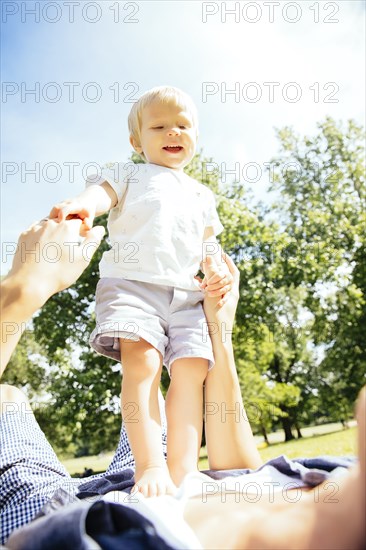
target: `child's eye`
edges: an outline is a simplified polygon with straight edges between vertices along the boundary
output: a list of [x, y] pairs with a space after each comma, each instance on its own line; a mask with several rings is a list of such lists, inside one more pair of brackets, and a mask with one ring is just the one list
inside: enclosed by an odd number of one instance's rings
[[158, 127], [153, 127], [153, 129], [161, 129], [164, 127], [162, 126], [156, 126]]
[[186, 126], [182, 125], [178, 127], [181, 129], [186, 129]]

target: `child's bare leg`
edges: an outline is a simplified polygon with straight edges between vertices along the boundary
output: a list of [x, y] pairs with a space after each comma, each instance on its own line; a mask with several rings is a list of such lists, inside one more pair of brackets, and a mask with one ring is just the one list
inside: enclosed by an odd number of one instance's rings
[[208, 369], [208, 360], [200, 358], [183, 358], [175, 361], [171, 367], [171, 380], [166, 399], [166, 409], [168, 430], [167, 435], [167, 460], [170, 474], [175, 484], [179, 485], [186, 474], [192, 471], [197, 471], [199, 452], [202, 438], [203, 418], [203, 385]]
[[120, 339], [123, 373], [121, 399], [121, 405], [122, 415], [136, 465], [135, 480], [138, 490], [146, 496], [154, 496], [174, 492], [175, 488], [170, 478], [163, 452], [161, 438], [161, 423], [158, 399], [158, 391], [162, 366], [162, 359], [160, 353], [152, 346], [143, 339], [137, 342]]

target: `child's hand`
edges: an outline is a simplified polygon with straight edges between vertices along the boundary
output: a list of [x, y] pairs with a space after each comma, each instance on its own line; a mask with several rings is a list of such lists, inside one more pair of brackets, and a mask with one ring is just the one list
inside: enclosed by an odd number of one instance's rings
[[[224, 342], [226, 337], [221, 334], [223, 327], [227, 330], [232, 330], [234, 322], [236, 310], [239, 298], [239, 292], [240, 274], [232, 259], [227, 254], [223, 254], [223, 258], [233, 279], [231, 285], [231, 289], [222, 300], [220, 298], [211, 298], [206, 293], [203, 304], [204, 310], [208, 324], [214, 328], [214, 338], [222, 336]], [[215, 272], [216, 265], [212, 257], [210, 255], [207, 259], [207, 265], [206, 274], [207, 272], [210, 278], [210, 274]]]
[[221, 307], [228, 299], [228, 294], [232, 288], [233, 278], [232, 274], [231, 274], [226, 262], [221, 262], [219, 266], [213, 257], [207, 257], [205, 262], [202, 265], [205, 276], [200, 285], [202, 289], [206, 292], [209, 297], [222, 297], [217, 306]]
[[92, 228], [96, 210], [96, 207], [92, 203], [76, 197], [76, 198], [66, 200], [54, 206], [49, 214], [49, 218], [60, 222], [66, 220], [78, 218], [82, 220], [81, 236]]

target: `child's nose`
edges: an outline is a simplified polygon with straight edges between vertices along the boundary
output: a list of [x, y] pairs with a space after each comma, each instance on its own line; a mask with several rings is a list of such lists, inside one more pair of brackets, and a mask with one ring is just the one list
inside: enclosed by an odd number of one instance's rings
[[168, 135], [178, 135], [180, 134], [180, 130], [179, 127], [172, 127], [168, 129]]

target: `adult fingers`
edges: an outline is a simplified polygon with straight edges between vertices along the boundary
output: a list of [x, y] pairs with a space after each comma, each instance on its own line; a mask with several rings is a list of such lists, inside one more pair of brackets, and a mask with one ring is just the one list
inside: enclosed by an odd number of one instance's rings
[[221, 282], [224, 285], [232, 282], [233, 280], [233, 276], [229, 273], [228, 273], [220, 271], [216, 273], [215, 273], [210, 277], [208, 279], [207, 284], [210, 285], [214, 285]]
[[228, 254], [224, 253], [223, 254], [223, 258], [225, 262], [228, 267], [230, 272], [234, 279], [238, 279], [238, 281], [240, 277], [240, 273], [237, 267], [232, 259]]
[[86, 264], [89, 264], [94, 254], [98, 248], [105, 234], [105, 228], [102, 226], [96, 226], [91, 229], [85, 233], [85, 238], [77, 249], [79, 254], [80, 259], [83, 259]]
[[217, 270], [217, 265], [214, 259], [211, 255], [207, 255], [209, 256], [206, 256], [202, 263], [203, 263], [204, 272], [206, 276], [209, 276]]

